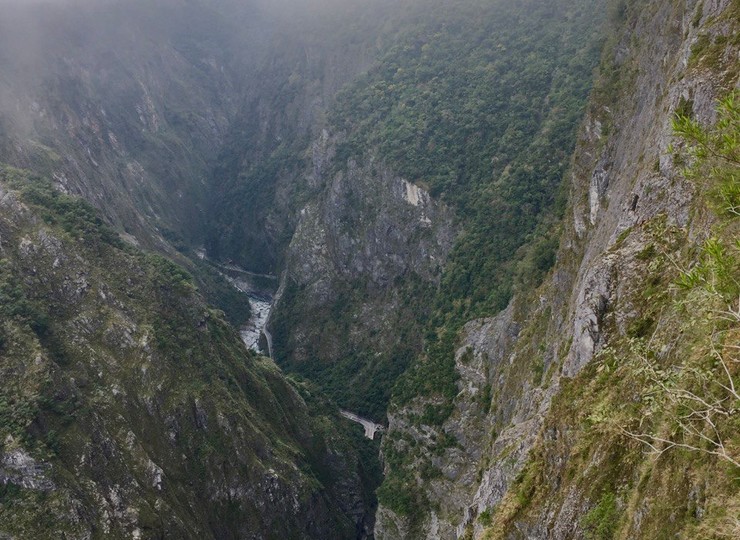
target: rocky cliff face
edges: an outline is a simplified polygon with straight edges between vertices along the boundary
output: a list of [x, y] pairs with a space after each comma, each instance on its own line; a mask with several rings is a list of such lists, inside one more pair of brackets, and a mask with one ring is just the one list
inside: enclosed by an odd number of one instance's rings
[[421, 337], [418, 322], [428, 308], [421, 303], [438, 284], [442, 268], [457, 235], [452, 212], [443, 204], [433, 200], [426, 191], [397, 176], [382, 163], [374, 160], [362, 165], [352, 161], [340, 173], [322, 169], [321, 163], [334, 157], [330, 144], [325, 153], [314, 157], [316, 180], [323, 188], [323, 193], [305, 207], [287, 252], [287, 262], [271, 323], [276, 344], [276, 359], [291, 370], [317, 377], [353, 410], [382, 419], [391, 384], [420, 347]]
[[315, 0], [307, 3], [280, 2], [266, 9], [265, 24], [272, 29], [265, 45], [256, 50], [269, 49], [243, 76], [238, 109], [208, 179], [206, 248], [215, 258], [231, 258], [246, 268], [261, 272], [273, 272], [284, 267], [287, 248], [300, 218], [299, 213], [309, 200], [317, 196], [317, 172], [314, 167], [322, 168], [327, 112], [340, 89], [372, 65], [385, 42], [391, 39], [385, 27], [399, 9], [397, 3], [387, 0], [377, 0], [367, 3], [349, 3], [336, 0]]
[[[526, 257], [527, 245], [539, 242], [541, 260], [529, 266], [547, 266], [549, 245], [540, 233], [555, 204], [558, 183], [574, 138], [574, 128], [588, 89], [596, 39], [591, 32], [599, 17], [586, 16], [577, 2], [566, 1], [546, 6], [538, 2], [494, 3], [467, 2], [457, 8], [447, 2], [409, 2], [394, 23], [404, 30], [382, 50], [373, 66], [344, 89], [330, 108], [327, 129], [315, 139], [301, 178], [309, 193], [287, 251], [283, 285], [271, 320], [278, 363], [318, 381], [344, 406], [382, 421], [395, 382], [430, 341], [445, 348], [466, 314], [496, 311], [507, 302], [518, 263]], [[556, 15], [556, 21], [533, 47], [529, 36]], [[523, 70], [512, 68], [517, 55], [529, 55]], [[435, 384], [448, 376], [440, 370], [428, 378]]]
[[[401, 515], [381, 506], [376, 533], [379, 538], [610, 538], [695, 537], [711, 530], [716, 538], [729, 538], [738, 531], [722, 524], [723, 503], [734, 509], [737, 493], [725, 482], [727, 471], [720, 460], [706, 462], [692, 454], [645, 456], [646, 448], [612, 423], [607, 430], [599, 415], [621, 414], [619, 422], [630, 425], [622, 400], [645, 400], [637, 379], [606, 361], [628, 364], [640, 339], [663, 344], [657, 356], [678, 370], [695, 345], [681, 337], [686, 327], [667, 298], [679, 264], [688, 269], [696, 260], [695, 246], [711, 234], [706, 212], [702, 209], [706, 195], [685, 179], [681, 161], [674, 157], [672, 119], [677, 110], [707, 124], [714, 121], [715, 100], [738, 86], [738, 3], [731, 1], [634, 2], [623, 7], [621, 28], [609, 43], [572, 165], [570, 207], [556, 265], [548, 281], [537, 290], [519, 295], [498, 317], [469, 322], [460, 337], [455, 366], [460, 377], [452, 415], [439, 429], [415, 421], [427, 402], [421, 398], [389, 414], [390, 427], [382, 451], [387, 455], [422, 447], [432, 459], [415, 463], [413, 480], [427, 504], [423, 517]], [[451, 437], [452, 441], [439, 453], [437, 440]], [[716, 528], [697, 534], [704, 522], [714, 523]], [[693, 470], [686, 478], [677, 470]]]

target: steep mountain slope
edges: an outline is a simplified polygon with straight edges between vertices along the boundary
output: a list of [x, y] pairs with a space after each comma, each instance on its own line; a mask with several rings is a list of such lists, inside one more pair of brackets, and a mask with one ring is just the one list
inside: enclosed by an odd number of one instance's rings
[[[238, 261], [244, 268], [275, 273], [309, 190], [301, 180], [303, 152], [309, 138], [318, 133], [325, 102], [366, 65], [389, 2], [378, 0], [371, 6], [331, 0], [300, 2], [143, 0], [127, 1], [55, 0], [3, 3], [0, 23], [0, 154], [4, 162], [50, 176], [60, 190], [85, 197], [129, 241], [168, 255], [191, 270], [210, 300], [224, 309], [233, 324], [242, 324], [248, 314], [206, 265], [188, 259], [205, 243], [212, 258]], [[348, 32], [331, 31], [345, 26]]]
[[[547, 232], [558, 210], [557, 197], [564, 169], [575, 142], [575, 128], [582, 113], [598, 51], [601, 12], [575, 0], [544, 3], [538, 1], [486, 2], [468, 0], [461, 2], [408, 2], [408, 12], [396, 23], [402, 31], [367, 72], [343, 90], [330, 110], [328, 130], [314, 142], [309, 181], [320, 188], [301, 212], [299, 225], [288, 249], [286, 270], [272, 320], [276, 361], [317, 381], [340, 403], [382, 421], [394, 382], [421, 351], [436, 358], [451, 356], [455, 333], [471, 316], [494, 313], [506, 305], [515, 282], [537, 282], [552, 262], [555, 244]], [[420, 384], [454, 387], [454, 369], [440, 364], [438, 372]], [[418, 382], [409, 379], [405, 393], [412, 395]]]
[[[736, 208], [738, 148], [737, 98], [725, 107], [716, 128], [699, 128], [717, 122], [716, 101], [738, 86], [739, 2], [662, 1], [620, 3], [613, 14], [623, 19], [607, 47], [572, 165], [570, 202], [556, 264], [547, 281], [535, 290], [522, 290], [497, 317], [468, 322], [456, 343], [455, 370], [459, 379], [454, 393], [429, 392], [399, 399], [391, 406], [389, 431], [382, 447], [386, 468], [376, 532], [379, 538], [736, 538], [738, 533], [737, 449], [739, 445], [736, 396], [737, 298]], [[411, 369], [421, 381], [432, 376], [439, 367], [421, 358]], [[440, 425], [424, 414], [429, 407], [451, 407], [451, 414]], [[675, 131], [671, 121], [677, 113], [685, 117]], [[696, 179], [687, 180], [686, 164]]]
[[[235, 246], [246, 241], [219, 228], [222, 239], [208, 231], [228, 215], [227, 227], [241, 230], [259, 223], [260, 242], [267, 246], [273, 239], [260, 214], [270, 210], [262, 195], [240, 199], [247, 211], [234, 215], [230, 206], [235, 190], [249, 188], [249, 196], [265, 190], [268, 200], [279, 185], [278, 178], [261, 176], [256, 184], [243, 179], [258, 160], [260, 170], [269, 170], [269, 158], [282, 141], [296, 160], [315, 130], [326, 101], [374, 55], [364, 47], [375, 40], [375, 27], [382, 24], [384, 0], [372, 4], [382, 12], [368, 21], [368, 7], [331, 0], [261, 2], [182, 0], [53, 1], [4, 3], [0, 25], [0, 64], [5, 75], [0, 82], [0, 143], [6, 163], [48, 172], [63, 189], [86, 197], [112, 223], [149, 248], [187, 250], [201, 245], [210, 234], [214, 256], [231, 257], [245, 265], [273, 271], [275, 260], [254, 248], [244, 258]], [[52, 165], [45, 160], [49, 148], [61, 158]], [[326, 31], [348, 23], [348, 33]], [[219, 240], [233, 246], [231, 250], [217, 250]], [[289, 159], [285, 147], [279, 157]]]
[[102, 225], [89, 205], [56, 192], [50, 183], [13, 168], [0, 171], [0, 377], [0, 536], [12, 538], [363, 538], [372, 525], [373, 447], [339, 418], [338, 412], [307, 386], [289, 382], [272, 362], [247, 351], [235, 330], [201, 300], [188, 273], [164, 258], [143, 254], [120, 241], [116, 233]]

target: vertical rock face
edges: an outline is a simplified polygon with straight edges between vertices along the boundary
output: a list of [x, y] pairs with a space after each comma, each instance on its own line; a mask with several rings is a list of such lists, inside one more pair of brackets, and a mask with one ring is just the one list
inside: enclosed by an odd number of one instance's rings
[[[347, 280], [366, 278], [380, 288], [387, 287], [394, 279], [412, 272], [427, 281], [435, 281], [455, 238], [451, 213], [441, 204], [432, 200], [424, 190], [395, 175], [381, 164], [372, 161], [363, 167], [351, 161], [346, 171], [327, 179], [326, 194], [320, 201], [313, 202], [301, 212], [301, 220], [290, 247], [288, 257], [288, 275], [300, 286], [320, 283], [324, 280], [343, 278]], [[317, 300], [323, 303], [328, 300], [317, 294]]]
[[[698, 484], [717, 482], [721, 464], [698, 470], [695, 480], [671, 483], [661, 471], [672, 465], [652, 464], [638, 444], [612, 434], [599, 439], [584, 427], [599, 402], [598, 392], [586, 398], [578, 390], [604, 374], [593, 358], [644, 331], [640, 325], [673, 325], [644, 300], [650, 293], [649, 276], [661, 273], [648, 254], [658, 235], [674, 246], [707, 236], [708, 223], [696, 209], [702, 200], [695, 187], [683, 178], [682, 168], [671, 155], [673, 113], [680, 111], [704, 123], [713, 121], [715, 100], [738, 85], [738, 41], [724, 38], [738, 32], [737, 1], [671, 1], [634, 2], [625, 11], [621, 29], [608, 45], [602, 73], [585, 119], [571, 169], [571, 207], [556, 264], [549, 280], [536, 291], [522, 292], [496, 318], [469, 322], [461, 336], [455, 364], [460, 377], [452, 415], [438, 430], [414, 421], [428, 403], [422, 399], [390, 413], [385, 452], [400, 452], [451, 436], [455, 442], [430, 459], [437, 472], [429, 478], [419, 462], [413, 477], [429, 508], [420, 520], [400, 516], [381, 506], [375, 536], [384, 539], [411, 538], [593, 538], [593, 520], [603, 519], [603, 527], [614, 535], [618, 525], [626, 538], [649, 538], [657, 528], [675, 535], [691, 525], [673, 513], [671, 524], [662, 523], [665, 511], [644, 483], [665, 482], [676, 490], [668, 497], [679, 507], [689, 506]], [[702, 40], [718, 43], [708, 63], [696, 44]], [[613, 76], [622, 87], [609, 86], [606, 80]], [[679, 251], [667, 251], [667, 258], [678, 258]], [[576, 403], [591, 410], [577, 410]]]
[[[278, 2], [264, 10], [274, 17], [266, 17], [271, 36], [259, 50], [268, 51], [245, 73], [238, 110], [208, 179], [210, 191], [207, 198], [208, 223], [206, 241], [209, 251], [216, 257], [229, 258], [254, 271], [273, 272], [284, 267], [287, 248], [300, 218], [299, 214], [307, 202], [319, 194], [321, 176], [331, 163], [332, 140], [326, 131], [327, 113], [340, 89], [372, 65], [383, 40], [385, 17], [398, 6], [391, 0], [376, 0], [360, 3], [349, 3], [338, 0], [319, 0], [308, 2]], [[348, 27], [353, 29], [348, 33], [341, 32]]]
[[[456, 235], [451, 212], [442, 204], [431, 199], [427, 192], [397, 176], [381, 162], [372, 160], [362, 165], [351, 161], [343, 172], [321, 174], [317, 180], [324, 188], [322, 194], [304, 208], [288, 250], [286, 267], [271, 324], [276, 343], [276, 357], [280, 363], [300, 372], [327, 372], [343, 385], [349, 380], [346, 405], [381, 420], [384, 406], [383, 392], [389, 392], [388, 381], [405, 368], [408, 357], [418, 350], [420, 339], [418, 328], [406, 331], [408, 320], [420, 317], [414, 306], [404, 303], [401, 291], [405, 287], [417, 287], [420, 293], [435, 286]], [[345, 325], [342, 332], [326, 331], [328, 325]], [[374, 358], [358, 358], [359, 351], [373, 351]], [[322, 154], [314, 158], [326, 159]]]

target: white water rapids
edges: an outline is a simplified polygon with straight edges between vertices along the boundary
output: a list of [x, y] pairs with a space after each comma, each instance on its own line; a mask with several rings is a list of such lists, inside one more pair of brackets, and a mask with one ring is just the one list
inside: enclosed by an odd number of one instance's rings
[[[231, 263], [227, 264], [221, 264], [208, 259], [205, 249], [201, 248], [195, 251], [197, 257], [203, 260], [208, 260], [218, 269], [220, 274], [237, 290], [247, 296], [251, 313], [249, 320], [239, 329], [240, 336], [246, 347], [258, 353], [272, 357], [272, 339], [267, 327], [273, 300], [271, 293], [255, 287], [253, 283], [254, 278], [262, 278], [275, 279], [275, 276], [249, 272]], [[265, 335], [266, 350], [261, 347], [262, 335]]]
[[260, 346], [260, 339], [265, 331], [267, 321], [270, 313], [271, 303], [253, 296], [249, 296], [249, 300], [251, 311], [251, 316], [249, 320], [240, 330], [240, 335], [247, 348], [259, 353], [269, 353], [269, 351], [263, 351]]

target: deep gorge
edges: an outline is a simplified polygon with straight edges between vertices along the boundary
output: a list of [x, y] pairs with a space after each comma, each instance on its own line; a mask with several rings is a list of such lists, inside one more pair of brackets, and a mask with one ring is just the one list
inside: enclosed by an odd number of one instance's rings
[[[738, 256], [734, 241], [737, 168], [740, 8], [737, 0], [370, 0], [251, 1], [221, 0], [42, 0], [0, 2], [0, 376], [6, 383], [0, 391], [0, 538], [259, 538], [500, 539], [736, 538], [739, 501], [735, 478], [739, 426], [735, 408]], [[695, 409], [697, 394], [709, 409]]]

